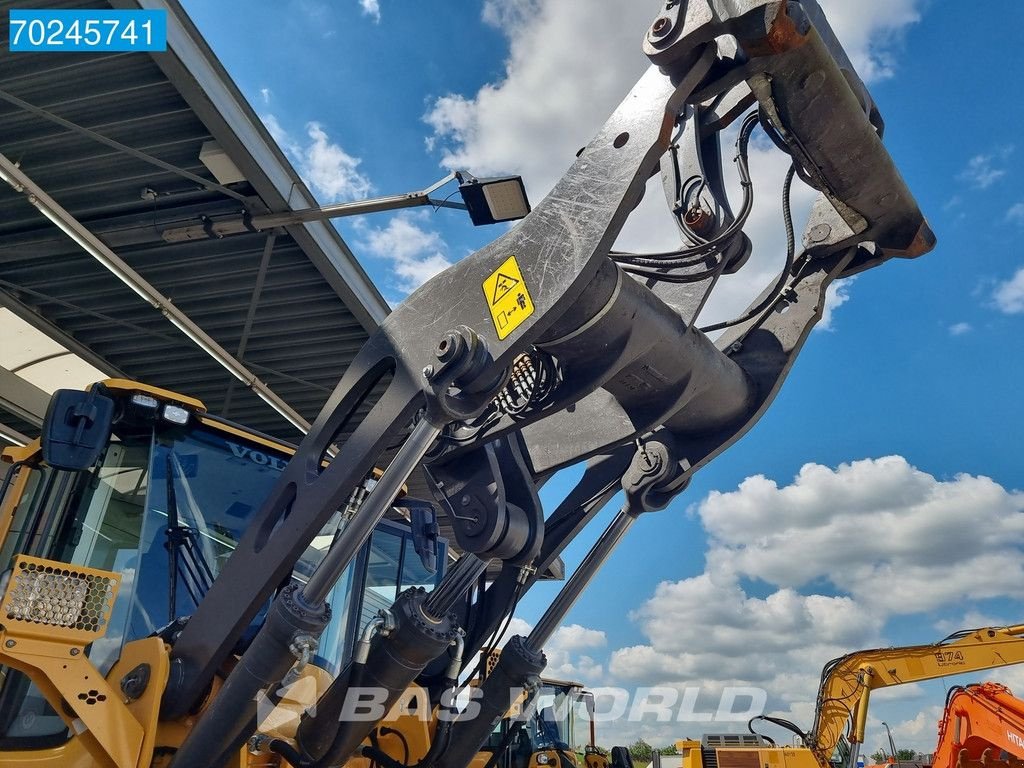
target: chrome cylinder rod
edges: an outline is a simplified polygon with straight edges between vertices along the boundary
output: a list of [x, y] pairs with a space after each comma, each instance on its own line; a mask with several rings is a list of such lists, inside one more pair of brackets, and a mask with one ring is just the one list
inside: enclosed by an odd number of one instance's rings
[[441, 431], [438, 427], [424, 419], [417, 424], [358, 511], [312, 574], [300, 593], [300, 599], [308, 605], [316, 605], [325, 600], [330, 591], [395, 499], [402, 487]]
[[598, 539], [527, 637], [526, 644], [531, 650], [540, 651], [560, 625], [585, 588], [603, 565], [611, 553], [635, 521], [637, 517], [623, 508], [616, 516]]
[[470, 553], [466, 553], [461, 557], [427, 598], [425, 609], [435, 617], [444, 615], [455, 607], [475, 585], [481, 575], [486, 571], [487, 561], [481, 559]]

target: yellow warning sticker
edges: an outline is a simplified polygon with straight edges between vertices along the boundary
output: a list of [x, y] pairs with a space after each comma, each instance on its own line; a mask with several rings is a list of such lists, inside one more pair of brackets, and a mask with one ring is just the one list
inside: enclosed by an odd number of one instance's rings
[[511, 256], [484, 281], [482, 286], [484, 295], [499, 339], [504, 339], [534, 312], [534, 306], [515, 256]]

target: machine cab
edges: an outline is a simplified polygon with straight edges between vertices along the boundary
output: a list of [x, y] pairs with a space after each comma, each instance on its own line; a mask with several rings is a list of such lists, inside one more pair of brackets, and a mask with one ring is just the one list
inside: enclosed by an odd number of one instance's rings
[[[86, 469], [53, 467], [43, 460], [45, 443], [7, 450], [0, 471], [0, 572], [7, 574], [16, 555], [27, 555], [121, 573], [121, 586], [104, 636], [89, 647], [89, 660], [105, 675], [128, 641], [155, 635], [169, 639], [193, 611], [211, 585], [293, 453], [293, 446], [207, 414], [201, 401], [125, 380], [108, 380], [92, 389], [114, 403], [109, 429], [97, 451], [98, 460]], [[411, 586], [433, 587], [441, 578], [448, 548], [442, 539], [415, 537], [410, 524], [396, 513], [381, 523], [331, 593], [332, 618], [312, 663], [334, 676], [350, 655], [360, 628], [381, 608], [390, 607], [399, 592]], [[4, 667], [0, 669], [0, 750], [33, 750], [57, 746], [70, 739], [69, 729], [23, 673]], [[304, 553], [290, 577], [302, 583], [320, 561], [354, 510], [357, 492], [347, 507], [335, 513]], [[251, 639], [263, 618], [260, 612], [241, 642]]]
[[[575, 768], [584, 764], [576, 750], [595, 751], [592, 712], [592, 694], [583, 690], [582, 683], [545, 679], [532, 703], [526, 710], [513, 711], [497, 725], [472, 768], [480, 768], [490, 763], [496, 768]], [[589, 736], [580, 731], [581, 722], [590, 721]]]

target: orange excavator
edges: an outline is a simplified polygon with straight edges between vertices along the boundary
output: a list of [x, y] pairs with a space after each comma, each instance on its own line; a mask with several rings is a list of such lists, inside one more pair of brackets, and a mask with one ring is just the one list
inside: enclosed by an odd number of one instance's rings
[[944, 716], [939, 723], [938, 743], [933, 757], [933, 768], [1024, 768], [1024, 701], [1015, 697], [1006, 686], [991, 682], [951, 688], [947, 697]]

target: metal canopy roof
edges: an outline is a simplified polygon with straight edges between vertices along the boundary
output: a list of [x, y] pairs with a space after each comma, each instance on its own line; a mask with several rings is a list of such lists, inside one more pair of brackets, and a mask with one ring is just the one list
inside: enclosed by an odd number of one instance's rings
[[[356, 352], [389, 309], [334, 228], [323, 222], [215, 239], [169, 244], [160, 235], [168, 227], [198, 223], [199, 217], [239, 212], [244, 205], [251, 213], [284, 211], [317, 203], [177, 3], [146, 3], [168, 9], [168, 52], [152, 54], [7, 54], [0, 62], [0, 151], [213, 338], [240, 359], [290, 405], [311, 422]], [[202, 398], [212, 412], [284, 438], [298, 438], [296, 430], [29, 204], [24, 196], [0, 183], [0, 302], [102, 370]], [[228, 186], [243, 202], [36, 114], [28, 104], [217, 184], [198, 156], [205, 142], [216, 141], [245, 178]], [[121, 2], [19, 2], [18, 7], [74, 8], [124, 6]], [[3, 421], [24, 431], [26, 423], [3, 415]], [[0, 35], [7, 36], [7, 14], [3, 8]]]
[[[240, 213], [244, 205], [251, 215], [316, 207], [316, 201], [176, 0], [0, 0], [0, 37], [7, 38], [8, 8], [165, 8], [168, 13], [168, 49], [166, 53], [6, 55], [0, 58], [0, 154], [17, 163], [22, 172], [311, 423], [352, 359], [390, 309], [332, 225], [321, 221], [215, 239], [168, 243], [161, 237], [163, 230], [200, 223], [200, 217]], [[42, 331], [71, 354], [109, 375], [138, 380], [201, 399], [210, 412], [283, 439], [298, 441], [299, 432], [38, 211], [22, 195], [0, 181], [0, 305]], [[38, 435], [38, 404], [56, 387], [82, 384], [54, 382], [44, 392], [0, 366], [0, 437]], [[219, 186], [199, 157], [204, 143], [216, 141], [245, 179], [228, 185], [233, 197], [85, 135], [75, 127], [89, 130]], [[430, 498], [419, 471], [409, 482], [413, 495]], [[441, 532], [457, 553], [449, 521], [441, 515]], [[40, 109], [74, 125], [69, 127], [39, 114]], [[545, 576], [562, 578], [561, 560]], [[11, 331], [0, 324], [0, 347]]]

